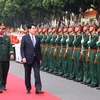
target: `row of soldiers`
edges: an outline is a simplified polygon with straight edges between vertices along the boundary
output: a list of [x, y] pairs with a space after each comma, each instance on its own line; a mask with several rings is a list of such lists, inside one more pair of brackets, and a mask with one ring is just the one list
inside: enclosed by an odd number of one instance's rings
[[87, 24], [82, 27], [81, 25], [71, 26], [59, 27], [52, 27], [48, 28], [46, 27], [37, 29], [37, 33], [40, 37], [41, 41], [41, 50], [43, 57], [43, 62], [40, 69], [51, 73], [56, 75], [64, 77], [70, 79], [87, 84], [92, 87], [98, 87], [99, 90], [100, 88], [100, 28], [95, 24], [90, 24], [92, 25]]
[[[37, 33], [35, 34], [39, 35], [39, 36], [41, 40], [41, 50], [43, 57], [43, 62], [41, 65], [41, 70], [49, 72], [53, 74], [77, 81], [86, 84], [90, 85], [92, 87], [98, 87], [99, 90], [100, 88], [100, 61], [99, 63], [100, 55], [100, 33], [100, 29], [96, 24], [92, 24], [92, 25], [87, 24], [83, 27], [80, 25], [74, 26], [56, 27], [49, 27], [51, 28], [46, 27], [42, 28], [43, 27], [37, 28]], [[14, 35], [15, 36], [16, 36], [14, 32], [11, 32], [11, 34], [9, 34], [10, 37]], [[16, 38], [10, 39], [15, 41], [19, 43]], [[19, 37], [22, 33], [18, 32], [17, 33], [17, 34]], [[19, 36], [18, 34], [19, 33]], [[13, 44], [13, 41], [12, 42]]]

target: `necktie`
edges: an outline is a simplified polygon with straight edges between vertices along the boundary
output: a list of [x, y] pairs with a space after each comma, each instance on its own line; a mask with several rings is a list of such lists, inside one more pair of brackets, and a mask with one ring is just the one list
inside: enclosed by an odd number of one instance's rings
[[34, 48], [36, 43], [35, 37], [36, 36], [32, 35], [32, 41]]

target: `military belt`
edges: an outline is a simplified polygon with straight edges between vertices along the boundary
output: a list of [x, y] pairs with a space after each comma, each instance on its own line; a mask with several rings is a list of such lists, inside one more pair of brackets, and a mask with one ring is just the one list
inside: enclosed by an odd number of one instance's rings
[[50, 46], [50, 48], [55, 48], [55, 46]]
[[41, 47], [43, 47], [47, 45], [41, 44]]
[[62, 50], [66, 50], [66, 48], [62, 48]]
[[96, 52], [98, 50], [94, 49], [90, 49], [92, 50], [89, 50], [89, 52]]
[[52, 46], [47, 46], [45, 47], [50, 48]]
[[74, 48], [72, 47], [68, 47], [68, 50], [72, 50]]
[[84, 49], [83, 52], [88, 52], [88, 49]]
[[81, 48], [79, 47], [75, 47], [75, 50], [81, 50]]
[[61, 48], [61, 46], [56, 46], [56, 48]]

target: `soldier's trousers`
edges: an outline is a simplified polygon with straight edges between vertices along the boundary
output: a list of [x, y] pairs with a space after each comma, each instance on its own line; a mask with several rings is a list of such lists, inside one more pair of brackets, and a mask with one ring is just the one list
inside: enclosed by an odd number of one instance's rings
[[74, 73], [73, 75], [74, 68], [73, 63], [74, 63], [72, 59], [72, 54], [73, 50], [68, 50], [68, 62], [67, 60], [68, 64], [68, 73], [70, 78], [74, 78]]
[[0, 61], [0, 88], [2, 88], [2, 86], [6, 86], [7, 81], [7, 77], [9, 69], [9, 61]]
[[44, 62], [45, 57], [44, 56], [44, 52], [45, 48], [43, 47], [41, 47], [42, 59], [42, 64], [40, 65], [40, 69], [43, 69], [44, 68], [44, 64], [45, 60]]
[[84, 74], [83, 72], [84, 76], [83, 81], [88, 84], [91, 82], [90, 75], [90, 62], [86, 62], [86, 60], [87, 52], [83, 52], [82, 60], [83, 62]]
[[97, 85], [98, 81], [97, 76], [97, 64], [94, 64], [94, 63], [96, 52], [91, 52], [90, 55], [90, 68], [91, 80], [91, 84], [93, 85]]
[[48, 56], [49, 62], [48, 66], [49, 64], [49, 71], [51, 71], [52, 73], [53, 69], [53, 62], [54, 64], [53, 57], [53, 50], [54, 49], [50, 48]]
[[58, 74], [60, 66], [59, 58], [60, 60], [59, 56], [60, 48], [57, 48], [56, 51], [57, 55], [56, 53], [56, 56], [54, 56], [55, 61], [54, 64], [55, 62], [54, 67], [54, 73], [57, 74]]
[[97, 67], [98, 79], [98, 84], [100, 87], [100, 52], [98, 52], [97, 55]]
[[62, 65], [63, 69], [63, 75], [64, 73], [63, 77], [68, 77], [68, 68], [67, 64], [68, 60], [67, 61], [68, 57], [64, 57], [64, 55], [66, 52], [66, 50], [64, 50], [63, 53]]
[[82, 81], [83, 79], [83, 68], [82, 61], [79, 60], [80, 54], [80, 50], [75, 50], [74, 55], [75, 55], [74, 60], [74, 70], [76, 77], [77, 82], [78, 81]]

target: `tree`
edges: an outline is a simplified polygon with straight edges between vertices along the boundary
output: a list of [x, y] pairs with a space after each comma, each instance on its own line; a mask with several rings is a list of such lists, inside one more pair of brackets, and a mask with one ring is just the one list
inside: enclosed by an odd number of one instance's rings
[[76, 17], [77, 15], [77, 20], [81, 18], [79, 17], [83, 17], [84, 12], [88, 9], [92, 8], [96, 10], [97, 11], [97, 15], [96, 17], [99, 21], [100, 19], [100, 4], [99, 0], [0, 0], [0, 20], [4, 20], [8, 26], [19, 27], [21, 23], [23, 25], [28, 23], [32, 23], [32, 22], [37, 24], [46, 23], [44, 24], [48, 23], [50, 24], [52, 20], [52, 19], [56, 19], [57, 23], [59, 22], [59, 26], [64, 19], [64, 17], [67, 17], [68, 20], [70, 20], [70, 17], [73, 12]]

